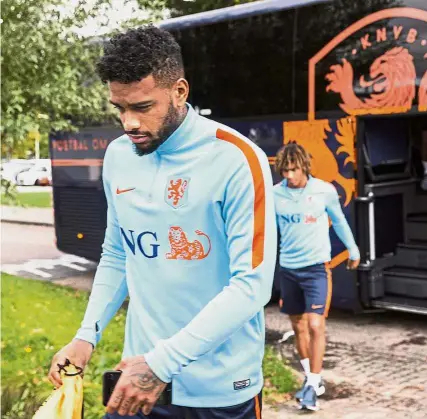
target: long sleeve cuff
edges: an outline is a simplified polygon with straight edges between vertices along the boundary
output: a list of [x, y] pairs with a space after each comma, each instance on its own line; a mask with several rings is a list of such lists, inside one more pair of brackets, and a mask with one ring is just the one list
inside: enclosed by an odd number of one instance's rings
[[[173, 375], [179, 374], [183, 368], [195, 360], [209, 349], [212, 343], [200, 338], [194, 337], [187, 331], [183, 329], [168, 340], [160, 340], [152, 350], [145, 355], [146, 362], [159, 379], [165, 382], [170, 382]], [[197, 347], [197, 353], [194, 353]]]
[[351, 247], [353, 248], [349, 249], [349, 255], [351, 260], [356, 260], [360, 259], [360, 253], [358, 248], [357, 246], [355, 247]]
[[174, 362], [168, 357], [166, 347], [163, 340], [162, 340], [157, 343], [154, 349], [144, 355], [146, 362], [157, 377], [164, 382], [167, 383], [171, 382], [172, 376], [171, 371], [177, 368], [174, 368]]
[[95, 323], [93, 327], [87, 326], [83, 326], [78, 330], [76, 335], [75, 336], [76, 339], [78, 339], [86, 341], [92, 344], [95, 349], [96, 346], [101, 338], [101, 332], [97, 331], [97, 327]]

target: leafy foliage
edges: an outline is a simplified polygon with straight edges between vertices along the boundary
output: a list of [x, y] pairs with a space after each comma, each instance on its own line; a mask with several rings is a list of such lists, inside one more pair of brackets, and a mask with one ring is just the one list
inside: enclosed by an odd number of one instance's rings
[[280, 355], [273, 347], [267, 346], [265, 352], [263, 363], [263, 370], [264, 374], [266, 395], [278, 393], [288, 393], [295, 390], [297, 385], [296, 377], [292, 372], [288, 365], [287, 361], [282, 359]]
[[17, 192], [16, 185], [9, 181], [10, 180], [5, 179], [2, 177], [0, 177], [1, 186], [1, 190], [2, 204], [14, 205], [18, 204], [17, 197]]
[[100, 45], [79, 37], [73, 30], [84, 24], [85, 20], [96, 13], [98, 8], [107, 0], [100, 0], [90, 9], [84, 6], [86, 2], [81, 0], [72, 15], [61, 12], [63, 0], [3, 0], [2, 5], [3, 33], [2, 52], [2, 65], [3, 69], [1, 102], [2, 114], [1, 138], [3, 145], [3, 152], [8, 154], [28, 139], [30, 133], [35, 132], [43, 135], [43, 143], [47, 143], [47, 135], [51, 130], [68, 129], [86, 120], [99, 121], [108, 118], [106, 102], [107, 98], [105, 88], [95, 75], [95, 63], [101, 52]]
[[[29, 418], [45, 400], [53, 389], [47, 378], [47, 374], [53, 354], [72, 339], [83, 317], [89, 294], [47, 283], [2, 274], [2, 359], [1, 363], [2, 385], [2, 418], [8, 419]], [[123, 344], [125, 312], [121, 309], [105, 331], [102, 340], [98, 346], [86, 371], [84, 381], [85, 419], [97, 419], [103, 416], [103, 408], [101, 400], [103, 372], [114, 367], [120, 361]]]

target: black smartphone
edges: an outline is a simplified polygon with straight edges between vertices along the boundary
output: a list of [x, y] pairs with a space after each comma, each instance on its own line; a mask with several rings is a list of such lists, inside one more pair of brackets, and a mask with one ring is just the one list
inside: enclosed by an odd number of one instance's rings
[[112, 370], [110, 371], [106, 371], [103, 375], [103, 406], [107, 406], [109, 400], [119, 379], [121, 375], [121, 371]]
[[[120, 371], [110, 370], [112, 371], [106, 371], [103, 375], [103, 405], [107, 406], [109, 400], [120, 377], [122, 372]], [[157, 399], [156, 405], [168, 405], [172, 404], [172, 384], [168, 383], [165, 389], [162, 393], [158, 400]]]

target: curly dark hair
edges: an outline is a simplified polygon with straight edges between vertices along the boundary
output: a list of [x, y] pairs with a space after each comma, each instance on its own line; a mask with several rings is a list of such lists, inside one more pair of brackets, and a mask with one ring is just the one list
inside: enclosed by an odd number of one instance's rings
[[300, 145], [295, 142], [290, 142], [278, 150], [276, 157], [275, 165], [275, 169], [277, 174], [282, 175], [283, 170], [287, 170], [290, 164], [294, 164], [298, 167], [302, 169], [305, 175], [309, 176], [311, 172], [311, 159], [309, 153]]
[[104, 44], [104, 54], [97, 64], [97, 71], [103, 82], [114, 81], [126, 84], [139, 81], [151, 74], [160, 86], [169, 87], [181, 77], [184, 77], [184, 69], [180, 46], [169, 32], [150, 25], [147, 25], [118, 34], [114, 36]]

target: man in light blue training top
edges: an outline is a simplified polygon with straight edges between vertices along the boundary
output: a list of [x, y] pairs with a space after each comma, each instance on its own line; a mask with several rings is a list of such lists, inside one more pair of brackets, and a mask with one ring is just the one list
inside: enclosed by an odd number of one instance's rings
[[334, 185], [310, 176], [310, 157], [302, 146], [295, 143], [289, 143], [280, 149], [276, 158], [276, 172], [285, 179], [274, 187], [276, 217], [280, 232], [280, 253], [279, 257], [280, 269], [281, 311], [289, 315], [296, 338], [296, 345], [306, 377], [303, 388], [297, 392], [296, 397], [300, 402], [301, 409], [318, 410], [317, 396], [323, 394], [325, 389], [320, 376], [325, 348], [325, 319], [328, 313], [332, 292], [331, 273], [327, 263], [331, 260], [331, 246], [329, 234], [329, 217], [335, 231], [350, 253], [347, 268], [356, 269], [359, 264], [360, 255], [349, 226], [342, 211], [337, 193]]
[[[108, 404], [106, 418], [115, 419], [133, 416], [156, 419], [259, 419], [261, 414], [262, 367], [265, 333], [263, 308], [270, 298], [276, 258], [277, 232], [275, 220], [273, 186], [267, 157], [258, 147], [234, 130], [198, 115], [187, 102], [189, 86], [185, 79], [180, 47], [168, 32], [149, 26], [114, 36], [108, 43], [98, 66], [100, 77], [108, 84], [111, 104], [119, 111], [125, 134], [110, 144], [104, 158], [103, 179], [108, 206], [108, 217], [102, 256], [82, 325], [72, 342], [59, 351], [53, 359], [49, 377], [56, 386], [62, 385], [56, 364], [64, 364], [66, 358], [79, 367], [85, 367], [104, 329], [128, 295], [130, 299], [127, 317], [123, 359], [116, 368], [123, 371]], [[168, 382], [172, 382], [172, 405], [167, 407], [154, 405]]]

